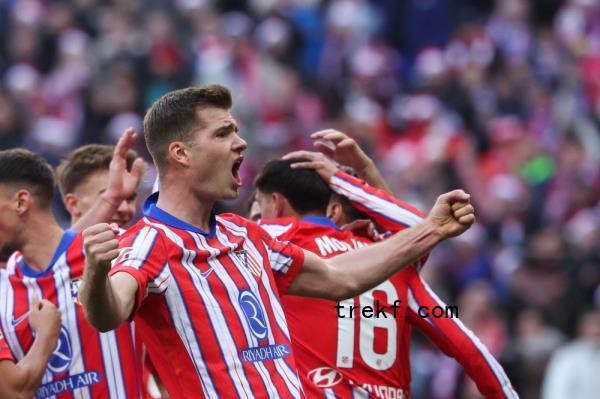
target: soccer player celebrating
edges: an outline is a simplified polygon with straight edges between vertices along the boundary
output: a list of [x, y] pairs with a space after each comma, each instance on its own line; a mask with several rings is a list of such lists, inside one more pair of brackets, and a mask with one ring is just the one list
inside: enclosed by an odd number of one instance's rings
[[[411, 326], [417, 327], [448, 355], [458, 360], [476, 383], [486, 398], [513, 398], [517, 397], [501, 367], [476, 337], [453, 315], [440, 318], [424, 318], [419, 309], [447, 308], [420, 277], [417, 264], [403, 270], [381, 284], [357, 297], [336, 304], [330, 301], [292, 296], [282, 296], [282, 303], [293, 340], [293, 347], [302, 383], [309, 398], [344, 398], [368, 396], [401, 399], [410, 397], [410, 375], [409, 352]], [[423, 214], [407, 204], [397, 200], [384, 191], [365, 185], [363, 181], [338, 170], [334, 164], [318, 153], [302, 152], [290, 155], [290, 160], [271, 161], [264, 166], [256, 179], [257, 197], [262, 218], [261, 226], [279, 240], [288, 241], [324, 257], [332, 257], [370, 244], [372, 240], [341, 229], [337, 225], [352, 223], [361, 213], [339, 194], [333, 194], [325, 181], [313, 170], [291, 168], [292, 164], [319, 164], [319, 169], [337, 191], [349, 193], [363, 212], [391, 231], [400, 231], [422, 220]], [[300, 155], [311, 158], [293, 158]]]
[[[0, 246], [4, 252], [12, 253], [5, 270], [0, 270], [0, 321], [4, 337], [13, 356], [20, 361], [35, 341], [33, 331], [24, 323], [18, 322], [30, 312], [33, 298], [43, 298], [53, 303], [61, 311], [61, 322], [58, 342], [48, 362], [44, 364], [42, 383], [35, 393], [36, 398], [56, 397], [67, 398], [135, 398], [142, 396], [141, 381], [141, 351], [137, 350], [131, 329], [127, 324], [106, 334], [100, 334], [87, 322], [77, 298], [83, 272], [84, 260], [81, 234], [71, 230], [63, 231], [54, 218], [50, 206], [54, 188], [53, 171], [46, 161], [26, 149], [0, 150]], [[122, 201], [130, 197], [141, 177], [124, 170], [125, 158], [115, 161], [124, 168], [107, 190], [112, 198]], [[116, 146], [127, 151], [127, 134]], [[108, 205], [104, 220], [109, 220], [114, 211]]]
[[[53, 304], [46, 300], [41, 300], [34, 299], [31, 304], [31, 309], [28, 315], [29, 326], [35, 333], [34, 341], [26, 355], [17, 363], [5, 341], [1, 328], [0, 332], [0, 376], [0, 399], [10, 399], [29, 398], [33, 397], [42, 380], [46, 370], [46, 366], [56, 346], [60, 330], [60, 313]], [[25, 320], [25, 318], [17, 321]]]
[[246, 398], [259, 397], [302, 397], [286, 321], [279, 300], [279, 294], [287, 293], [339, 300], [354, 296], [378, 284], [421, 257], [442, 240], [463, 232], [475, 221], [468, 194], [458, 190], [442, 195], [424, 221], [382, 242], [326, 260], [291, 244], [274, 240], [256, 224], [235, 215], [227, 214], [216, 216], [212, 210], [216, 200], [235, 198], [241, 185], [239, 170], [246, 144], [237, 133], [237, 125], [230, 113], [231, 95], [225, 87], [214, 85], [173, 91], [158, 99], [145, 115], [144, 126], [146, 143], [158, 169], [161, 191], [148, 199], [145, 205], [145, 217], [117, 240], [116, 226], [100, 224], [85, 230], [86, 269], [80, 297], [89, 320], [101, 331], [110, 331], [134, 316], [159, 374], [172, 397]]

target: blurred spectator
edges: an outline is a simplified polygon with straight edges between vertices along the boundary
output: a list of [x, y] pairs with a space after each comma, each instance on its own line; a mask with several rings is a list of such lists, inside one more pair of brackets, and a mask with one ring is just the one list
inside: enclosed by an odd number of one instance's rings
[[[439, 193], [461, 186], [470, 192], [478, 213], [478, 225], [466, 236], [447, 242], [433, 253], [423, 274], [448, 303], [461, 303], [466, 296], [475, 302], [463, 305], [470, 321], [509, 363], [508, 369], [526, 397], [535, 397], [547, 357], [560, 340], [572, 336], [581, 313], [600, 302], [600, 102], [600, 1], [596, 0], [409, 0], [223, 0], [143, 0], [129, 1], [69, 0], [65, 1], [15, 0], [0, 2], [0, 148], [27, 146], [56, 162], [81, 143], [112, 143], [125, 127], [140, 129], [145, 108], [167, 91], [192, 84], [221, 83], [231, 87], [241, 133], [250, 145], [241, 173], [246, 184], [239, 200], [219, 205], [219, 209], [243, 212], [251, 191], [250, 182], [263, 162], [293, 149], [312, 146], [309, 133], [331, 126], [353, 136], [374, 158], [397, 196], [427, 210]], [[425, 343], [413, 347], [415, 374], [414, 399], [432, 398], [428, 386], [434, 377], [436, 390], [448, 382], [453, 388], [437, 390], [441, 397], [471, 397], [472, 388], [451, 365], [446, 374], [432, 375], [446, 362]], [[148, 156], [143, 144], [135, 149]]]
[[561, 345], [565, 338], [557, 329], [550, 326], [545, 322], [541, 313], [533, 309], [525, 309], [519, 313], [516, 323], [516, 337], [508, 356], [512, 358], [510, 364], [512, 368], [512, 382], [519, 392], [522, 399], [539, 398], [541, 393], [540, 389], [547, 364], [552, 353]]
[[587, 313], [582, 317], [579, 327], [579, 336], [577, 340], [561, 348], [554, 354], [548, 367], [548, 371], [544, 381], [543, 390], [543, 399], [565, 398], [590, 399], [597, 398], [600, 391], [600, 380], [597, 375], [600, 368], [600, 310], [595, 310]]

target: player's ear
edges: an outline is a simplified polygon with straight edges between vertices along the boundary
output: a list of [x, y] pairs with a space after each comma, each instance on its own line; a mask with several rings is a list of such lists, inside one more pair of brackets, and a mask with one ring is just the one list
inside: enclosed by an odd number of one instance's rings
[[15, 193], [13, 197], [16, 210], [19, 216], [24, 214], [32, 207], [34, 200], [31, 192], [25, 189], [20, 189]]
[[82, 213], [79, 208], [79, 200], [78, 198], [75, 194], [71, 193], [67, 193], [63, 198], [63, 202], [69, 214], [73, 217], [81, 217]]
[[274, 207], [276, 215], [277, 218], [281, 217], [286, 216], [285, 214], [287, 202], [286, 198], [281, 194], [276, 192], [271, 194]]
[[186, 167], [190, 165], [190, 158], [191, 152], [189, 146], [183, 142], [179, 141], [174, 141], [169, 144], [168, 151], [168, 158], [174, 162], [182, 166], [186, 166]]
[[339, 202], [333, 201], [329, 202], [329, 203], [327, 207], [326, 216], [333, 222], [338, 226], [344, 224], [343, 221], [343, 210], [342, 206]]

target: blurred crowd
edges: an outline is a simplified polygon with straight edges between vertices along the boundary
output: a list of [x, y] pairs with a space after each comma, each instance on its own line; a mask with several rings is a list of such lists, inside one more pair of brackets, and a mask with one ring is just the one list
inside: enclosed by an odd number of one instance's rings
[[[308, 134], [332, 126], [353, 136], [377, 162], [397, 196], [427, 210], [439, 193], [461, 186], [471, 193], [477, 210], [478, 224], [464, 235], [435, 250], [422, 273], [446, 302], [459, 305], [459, 315], [501, 361], [522, 398], [582, 397], [572, 390], [582, 373], [556, 366], [578, 356], [582, 344], [591, 369], [600, 370], [600, 167], [600, 0], [532, 1], [368, 0], [0, 0], [0, 149], [23, 146], [40, 153], [56, 164], [68, 151], [86, 142], [115, 143], [126, 127], [133, 126], [140, 133], [144, 110], [164, 92], [193, 84], [220, 83], [230, 87], [234, 96], [234, 114], [250, 147], [242, 171], [247, 190], [239, 201], [221, 206], [244, 213], [253, 178], [263, 161], [312, 144]], [[477, 398], [476, 391], [458, 367], [417, 336], [413, 350], [414, 399]]]

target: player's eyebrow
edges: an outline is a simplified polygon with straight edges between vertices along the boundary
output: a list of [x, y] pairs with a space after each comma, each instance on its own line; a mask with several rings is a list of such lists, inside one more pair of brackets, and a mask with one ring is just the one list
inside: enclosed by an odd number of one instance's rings
[[222, 126], [215, 130], [215, 134], [216, 134], [233, 131], [234, 132], [238, 132], [239, 130], [238, 126], [234, 122], [228, 121], [230, 122], [227, 122]]

